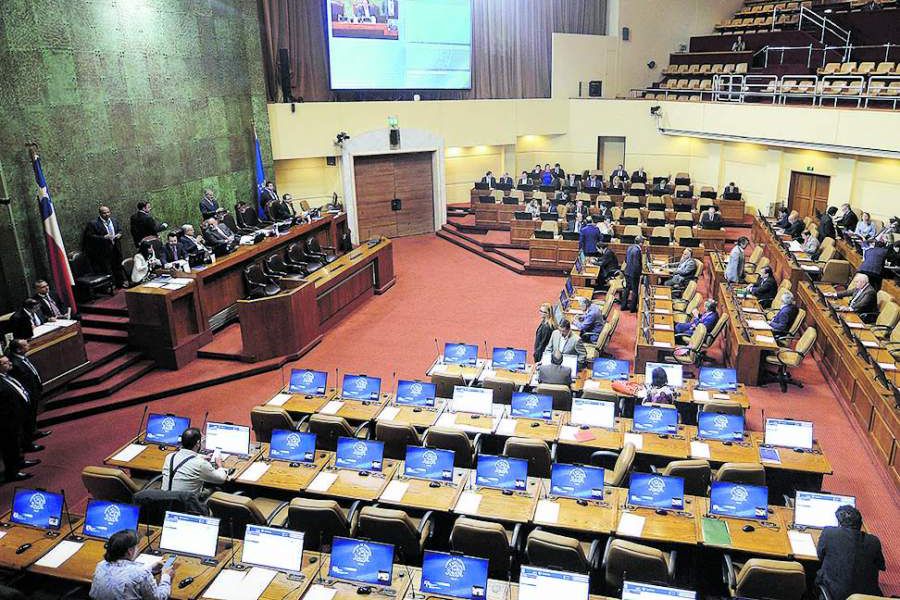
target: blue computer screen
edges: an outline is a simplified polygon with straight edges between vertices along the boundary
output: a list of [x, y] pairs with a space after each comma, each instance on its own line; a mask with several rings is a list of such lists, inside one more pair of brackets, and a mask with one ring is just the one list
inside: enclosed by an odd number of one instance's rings
[[327, 373], [323, 371], [319, 371], [302, 369], [292, 369], [289, 388], [290, 393], [316, 396], [320, 396], [325, 394], [327, 382]]
[[436, 387], [434, 383], [406, 380], [400, 380], [398, 383], [396, 401], [397, 404], [419, 406], [433, 407], [435, 403]]
[[113, 534], [123, 530], [137, 530], [140, 510], [138, 506], [97, 500], [90, 500], [87, 506], [83, 528], [84, 535], [98, 538], [107, 539]]
[[561, 294], [560, 295], [559, 299], [560, 301], [560, 305], [564, 310], [568, 308], [569, 299], [566, 294], [564, 290], [559, 293]]
[[714, 514], [745, 519], [766, 519], [768, 512], [768, 487], [726, 482], [712, 482], [710, 493], [710, 512]]
[[60, 529], [63, 502], [62, 494], [30, 489], [20, 489], [15, 491], [10, 521], [16, 523], [46, 529]]
[[381, 471], [382, 467], [384, 443], [383, 442], [345, 437], [339, 437], [337, 443], [335, 462], [335, 467], [367, 471]]
[[316, 434], [291, 430], [274, 429], [272, 431], [269, 452], [270, 459], [294, 462], [313, 462], [315, 457]]
[[476, 485], [501, 489], [518, 490], [526, 490], [527, 480], [527, 470], [528, 464], [527, 460], [502, 456], [484, 455], [478, 455], [476, 470]]
[[411, 477], [443, 481], [453, 481], [455, 451], [413, 446], [408, 446], [404, 466], [404, 475]]
[[702, 439], [707, 439], [723, 441], [739, 441], [743, 439], [745, 421], [743, 415], [736, 415], [707, 412], [701, 412], [698, 417], [698, 437]]
[[166, 414], [155, 414], [151, 413], [148, 418], [146, 432], [145, 440], [150, 443], [170, 445], [175, 445], [180, 444], [180, 439], [181, 435], [186, 429], [190, 427], [190, 418]]
[[725, 391], [731, 391], [736, 390], [738, 385], [736, 371], [735, 369], [719, 367], [701, 367], [699, 371], [698, 382], [698, 387], [702, 389], [711, 389]]
[[392, 582], [392, 572], [394, 548], [391, 544], [372, 542], [334, 536], [332, 546], [329, 570], [329, 576], [369, 584], [387, 586]]
[[369, 377], [365, 375], [357, 375], [345, 374], [343, 377], [341, 396], [344, 398], [367, 401], [379, 399], [381, 387], [381, 379], [376, 377]]
[[637, 405], [634, 407], [633, 424], [633, 429], [637, 432], [643, 432], [663, 434], [672, 434], [677, 433], [678, 423], [678, 416], [677, 409], [673, 407], [668, 407]]
[[682, 509], [684, 505], [684, 478], [644, 473], [632, 473], [628, 493], [628, 503], [634, 505], [654, 508], [671, 509]]
[[551, 470], [551, 494], [559, 496], [582, 499], [602, 499], [604, 487], [604, 469], [600, 467], [554, 463]]
[[604, 380], [628, 380], [631, 366], [630, 361], [615, 359], [603, 359], [599, 358], [594, 361], [592, 369], [592, 378]]
[[423, 564], [420, 591], [425, 594], [433, 594], [468, 599], [483, 599], [486, 595], [486, 587], [488, 575], [488, 559], [471, 557], [467, 556], [426, 550], [423, 557]]
[[574, 289], [571, 278], [570, 277], [566, 279], [565, 284], [565, 291], [568, 296], [570, 296], [574, 295]]
[[459, 343], [445, 343], [444, 348], [443, 361], [447, 363], [465, 365], [475, 365], [477, 362], [478, 345]]
[[552, 412], [553, 399], [551, 395], [535, 394], [524, 392], [514, 392], [512, 396], [510, 413], [513, 418], [542, 419], [552, 419]]
[[492, 369], [503, 369], [520, 372], [525, 370], [526, 363], [527, 351], [523, 349], [505, 348], [498, 348], [494, 347], [492, 354]]

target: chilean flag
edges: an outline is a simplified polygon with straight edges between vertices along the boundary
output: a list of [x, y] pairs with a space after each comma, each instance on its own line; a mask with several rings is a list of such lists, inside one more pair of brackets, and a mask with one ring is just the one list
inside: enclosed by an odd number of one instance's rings
[[263, 162], [261, 152], [260, 143], [254, 127], [255, 164], [255, 174], [257, 194], [258, 215], [260, 220], [266, 220], [265, 206], [262, 201], [262, 192], [265, 186], [265, 175]]
[[39, 205], [45, 233], [52, 284], [55, 290], [72, 309], [73, 313], [77, 310], [72, 288], [74, 282], [56, 215], [38, 155], [32, 151], [32, 160], [36, 183], [40, 191]]

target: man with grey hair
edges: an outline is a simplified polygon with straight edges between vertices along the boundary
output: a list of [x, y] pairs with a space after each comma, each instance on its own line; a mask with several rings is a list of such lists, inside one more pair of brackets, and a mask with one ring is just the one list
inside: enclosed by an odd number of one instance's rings
[[213, 217], [218, 217], [221, 210], [220, 206], [211, 189], [205, 189], [204, 194], [199, 203], [199, 207], [203, 220]]
[[773, 335], [777, 337], [786, 335], [789, 331], [799, 311], [795, 303], [794, 295], [791, 291], [787, 290], [781, 294], [781, 300], [782, 304], [779, 310], [769, 323], [772, 329]]
[[835, 309], [841, 312], [854, 312], [858, 313], [863, 321], [867, 323], [874, 321], [877, 311], [877, 292], [874, 287], [870, 284], [868, 275], [862, 273], [857, 273], [853, 278], [845, 291], [835, 293], [825, 294], [829, 297], [839, 299], [841, 298], [850, 297], [849, 305], [844, 306], [840, 306]]

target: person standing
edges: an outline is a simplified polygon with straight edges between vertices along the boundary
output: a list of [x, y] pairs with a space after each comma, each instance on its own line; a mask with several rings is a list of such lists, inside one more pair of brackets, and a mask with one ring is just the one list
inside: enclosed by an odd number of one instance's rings
[[586, 256], [597, 256], [598, 252], [598, 242], [600, 233], [598, 228], [595, 224], [593, 217], [589, 217], [585, 225], [581, 227], [579, 234], [579, 249], [583, 251]]
[[749, 244], [749, 240], [745, 236], [741, 236], [734, 245], [731, 251], [726, 265], [725, 274], [726, 281], [733, 283], [738, 283], [742, 281], [744, 277], [744, 273], [745, 255], [744, 250]]
[[821, 564], [816, 575], [816, 583], [824, 587], [828, 592], [831, 600], [844, 600], [852, 594], [864, 594], [874, 596], [883, 596], [878, 580], [880, 571], [887, 570], [879, 537], [862, 531], [863, 520], [860, 511], [849, 504], [837, 508], [836, 515], [838, 527], [826, 527], [822, 530], [817, 546], [817, 553]]
[[205, 189], [204, 194], [199, 203], [199, 207], [203, 220], [213, 217], [217, 217], [221, 209], [220, 206], [211, 189]]
[[30, 399], [27, 391], [24, 386], [11, 376], [12, 366], [11, 360], [5, 355], [0, 357], [0, 456], [3, 460], [4, 468], [4, 481], [9, 482], [25, 480], [34, 475], [19, 470], [38, 465], [41, 461], [37, 459], [25, 460], [21, 445], [23, 423], [25, 416], [25, 407], [29, 406]]
[[148, 237], [155, 237], [162, 231], [168, 227], [167, 223], [159, 223], [151, 214], [151, 204], [145, 201], [137, 202], [137, 212], [132, 215], [130, 219], [130, 229], [135, 247], [139, 247], [142, 240]]
[[633, 244], [628, 248], [626, 252], [624, 301], [623, 304], [625, 309], [633, 313], [637, 311], [640, 284], [641, 280], [643, 264], [643, 254], [642, 250], [643, 236], [637, 235]]
[[51, 435], [51, 430], [38, 430], [36, 425], [38, 412], [43, 395], [43, 383], [39, 371], [26, 355], [30, 349], [28, 341], [23, 339], [13, 339], [7, 349], [7, 353], [12, 365], [10, 373], [26, 390], [29, 396], [29, 401], [23, 421], [23, 451], [28, 452], [37, 452], [43, 450], [43, 446], [36, 444], [35, 440]]
[[553, 314], [552, 306], [548, 303], [543, 303], [540, 308], [540, 312], [541, 320], [536, 330], [533, 357], [536, 363], [540, 361], [553, 333], [556, 328], [556, 323]]
[[122, 265], [123, 258], [121, 244], [122, 228], [118, 220], [112, 217], [110, 209], [106, 206], [100, 206], [98, 218], [88, 223], [86, 230], [86, 245], [85, 249], [91, 261], [94, 272], [110, 274], [117, 288], [123, 287], [125, 282], [125, 275]]

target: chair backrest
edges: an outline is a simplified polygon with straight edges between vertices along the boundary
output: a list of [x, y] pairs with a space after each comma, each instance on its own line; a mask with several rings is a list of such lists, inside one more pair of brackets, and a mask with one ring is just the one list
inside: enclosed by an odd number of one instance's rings
[[889, 338], [888, 338], [890, 342], [900, 342], [900, 323], [898, 323], [891, 331]]
[[416, 525], [408, 515], [401, 510], [367, 506], [362, 508], [360, 512], [356, 535], [362, 538], [393, 545], [395, 549], [395, 555], [405, 561], [417, 562], [421, 553], [420, 538]]
[[764, 268], [769, 266], [770, 262], [769, 258], [763, 255], [756, 264], [755, 273], [760, 274], [762, 273]]
[[553, 410], [571, 411], [572, 393], [570, 386], [563, 384], [556, 384], [540, 383], [536, 389], [536, 393], [541, 394], [547, 394], [553, 396]]
[[555, 234], [559, 234], [559, 226], [557, 221], [550, 220], [546, 220], [541, 222], [540, 226], [540, 230], [545, 231], [550, 231]]
[[694, 310], [699, 308], [700, 303], [702, 300], [702, 296], [700, 293], [696, 293], [688, 302], [685, 309], [684, 313], [690, 315]]
[[702, 323], [696, 324], [696, 326], [688, 341], [687, 346], [690, 350], [697, 351], [701, 349], [706, 338], [707, 331], [706, 326]]
[[714, 344], [717, 339], [726, 326], [728, 321], [728, 317], [727, 314], [721, 314], [712, 329], [708, 334], [704, 346], [708, 347]]
[[531, 532], [526, 541], [525, 551], [527, 562], [532, 565], [541, 567], [558, 569], [564, 566], [568, 570], [585, 573], [590, 571], [590, 566], [579, 541], [574, 538], [554, 534], [539, 529]]
[[807, 311], [802, 308], [798, 310], [797, 314], [788, 331], [787, 334], [792, 337], [797, 333], [805, 321], [807, 315]]
[[670, 239], [670, 231], [667, 227], [663, 226], [655, 226], [651, 231], [651, 237], [664, 237]]
[[507, 405], [511, 404], [512, 395], [518, 386], [514, 381], [500, 377], [489, 376], [485, 376], [482, 387], [494, 390], [493, 397], [494, 403]]
[[767, 559], [752, 558], [745, 563], [736, 577], [734, 596], [757, 598], [764, 597], [773, 600], [801, 600], [806, 590], [806, 578], [803, 565], [795, 561], [779, 561]]
[[557, 207], [557, 212], [559, 216], [560, 219], [565, 220], [568, 212], [568, 207], [564, 204], [560, 203]]
[[831, 245], [831, 246], [825, 247], [820, 251], [817, 261], [824, 263], [830, 260], [835, 256], [836, 250], [835, 246]]
[[887, 303], [893, 301], [893, 297], [890, 292], [883, 290], [879, 290], [876, 294], [877, 304], [878, 310], [881, 311]]
[[631, 442], [626, 442], [621, 450], [617, 459], [612, 473], [606, 483], [611, 486], [616, 487], [623, 487], [629, 474], [635, 458], [636, 452], [635, 446]]
[[211, 494], [206, 503], [212, 516], [220, 519], [220, 535], [228, 535], [237, 538], [243, 538], [245, 530], [247, 524], [266, 525], [266, 517], [252, 499], [246, 496], [216, 491]]
[[621, 539], [614, 539], [610, 543], [605, 560], [605, 579], [609, 588], [617, 590], [622, 587], [624, 578], [627, 574], [628, 581], [663, 584], [669, 583], [669, 571], [666, 556], [661, 550], [652, 547]]
[[798, 341], [794, 349], [800, 354], [805, 357], [814, 346], [817, 336], [817, 330], [813, 327], [808, 327]]
[[313, 414], [308, 421], [308, 429], [310, 433], [316, 434], [316, 445], [319, 450], [335, 451], [337, 443], [338, 437], [355, 437], [355, 431], [344, 418], [332, 415]]
[[134, 495], [133, 503], [140, 507], [140, 519], [142, 523], [161, 526], [166, 512], [171, 511], [197, 515], [209, 515], [207, 506], [202, 503], [198, 495], [192, 492], [184, 491], [165, 491], [157, 489], [144, 489]]
[[700, 411], [724, 414], [738, 415], [743, 416], [744, 414], [744, 409], [739, 402], [731, 400], [717, 399], [703, 401], [698, 403], [698, 412]]
[[286, 273], [287, 270], [282, 258], [277, 254], [272, 254], [264, 259], [264, 263], [266, 268], [271, 272], [282, 273]]
[[706, 495], [709, 487], [711, 475], [711, 469], [707, 460], [691, 459], [689, 460], [676, 460], [669, 463], [664, 469], [662, 474], [668, 476], [676, 476], [684, 479], [684, 493], [689, 495], [702, 496]]
[[95, 466], [87, 466], [82, 471], [82, 482], [93, 499], [122, 503], [132, 503], [134, 494], [141, 490], [136, 483], [122, 470], [115, 468]]
[[466, 555], [489, 559], [489, 578], [507, 579], [510, 563], [510, 545], [506, 531], [501, 524], [464, 517], [459, 517], [455, 522], [450, 534], [449, 541], [451, 550]]
[[375, 427], [375, 439], [384, 443], [384, 457], [398, 460], [403, 460], [406, 454], [407, 446], [421, 446], [421, 441], [414, 427], [410, 424], [390, 421], [378, 420]]
[[596, 350], [597, 354], [602, 353], [612, 337], [613, 329], [612, 325], [607, 321], [602, 327], [595, 342]]
[[695, 258], [694, 261], [696, 266], [695, 273], [695, 278], [699, 279], [702, 275], [704, 270], [704, 263], [702, 260]]
[[635, 218], [640, 220], [640, 209], [636, 208], [628, 208], [624, 210], [623, 217], [630, 218]]
[[881, 309], [876, 320], [875, 325], [887, 328], [891, 328], [898, 322], [898, 318], [900, 318], [900, 307], [893, 301], [888, 301]]
[[528, 476], [532, 477], [549, 478], [552, 461], [550, 449], [546, 442], [542, 440], [526, 438], [511, 437], [507, 439], [503, 449], [503, 455], [508, 457], [526, 459], [528, 462]]
[[623, 230], [623, 236], [628, 236], [635, 237], [642, 234], [642, 228], [638, 225], [626, 225]]
[[461, 374], [454, 375], [439, 373], [433, 373], [431, 376], [431, 381], [435, 386], [435, 396], [442, 398], [452, 398], [453, 392], [455, 386], [465, 386], [466, 382]]
[[683, 300], [688, 300], [693, 297], [696, 292], [697, 288], [697, 281], [693, 279], [690, 279], [682, 291], [680, 297]]
[[752, 251], [749, 258], [747, 262], [754, 264], [757, 264], [759, 260], [762, 256], [764, 248], [764, 245], [760, 244], [757, 244]]
[[283, 429], [290, 430], [296, 428], [296, 424], [287, 411], [281, 407], [265, 405], [260, 405], [252, 408], [250, 413], [252, 429], [258, 442], [262, 442], [267, 443], [271, 441], [271, 434], [273, 429]]
[[760, 463], [724, 463], [717, 471], [715, 475], [715, 481], [720, 482], [726, 482], [751, 485], [757, 485], [762, 486], [766, 485], [766, 479], [765, 468]]
[[821, 242], [819, 247], [820, 251], [825, 248], [829, 247], [833, 247], [835, 243], [835, 239], [830, 236], [826, 236]]
[[330, 547], [334, 536], [346, 537], [352, 535], [351, 524], [336, 501], [328, 499], [324, 500], [301, 497], [294, 497], [288, 507], [288, 515], [287, 528], [304, 532], [304, 548], [311, 550], [320, 550], [324, 547]]
[[832, 259], [826, 262], [822, 270], [821, 283], [830, 283], [845, 284], [849, 278], [851, 270], [850, 264], [847, 260]]
[[453, 450], [455, 454], [454, 463], [457, 468], [474, 468], [474, 451], [472, 443], [469, 437], [464, 432], [446, 428], [436, 427], [430, 427], [426, 433], [423, 442], [423, 446], [449, 450]]

